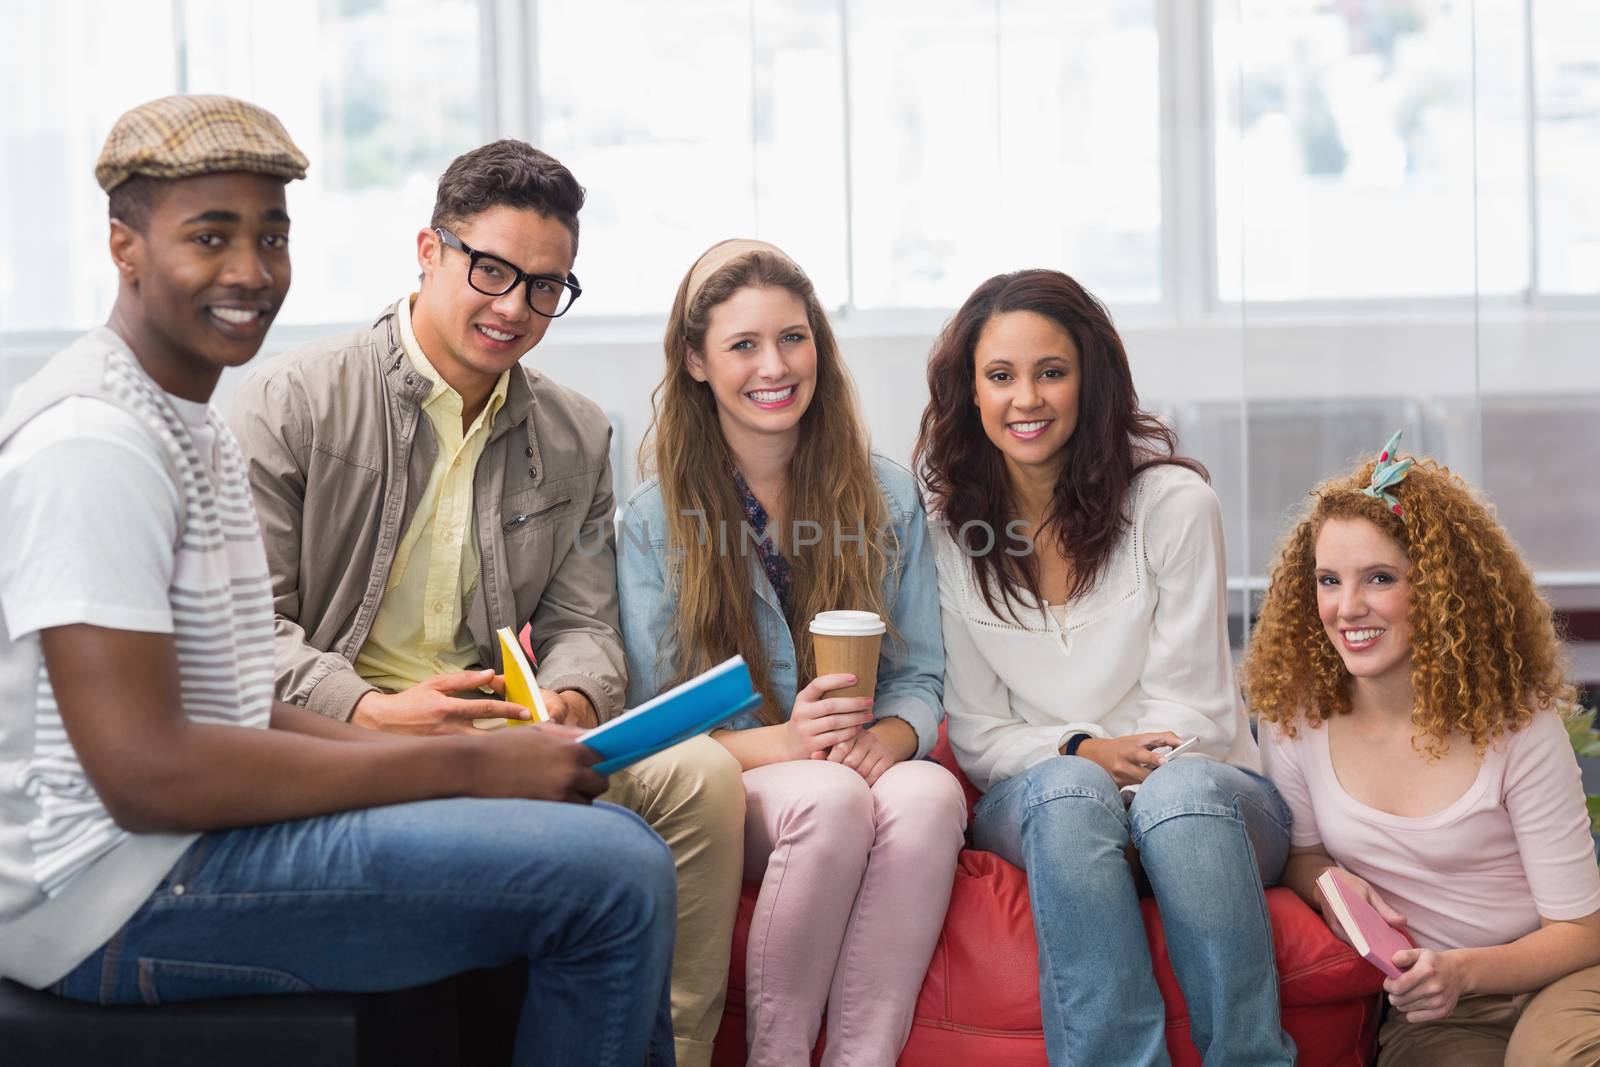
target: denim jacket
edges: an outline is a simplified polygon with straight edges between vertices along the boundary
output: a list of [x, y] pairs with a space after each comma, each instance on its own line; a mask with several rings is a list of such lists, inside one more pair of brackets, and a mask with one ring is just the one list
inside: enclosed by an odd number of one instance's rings
[[[918, 738], [917, 757], [925, 756], [935, 745], [942, 715], [943, 655], [937, 580], [924, 512], [911, 472], [874, 452], [872, 464], [898, 537], [898, 552], [890, 557], [883, 595], [898, 641], [886, 633], [880, 656], [874, 710], [875, 718], [899, 717], [913, 727]], [[658, 481], [651, 478], [630, 495], [619, 530], [618, 574], [623, 638], [629, 676], [628, 703], [632, 707], [666, 689], [674, 676], [676, 592], [666, 586], [668, 550], [666, 514]], [[776, 594], [753, 551], [749, 554], [757, 623], [770, 657], [771, 680], [786, 719], [799, 689], [794, 641]], [[764, 725], [753, 712], [731, 721], [731, 728], [744, 729]], [[850, 542], [844, 542], [844, 551], [854, 551]], [[738, 541], [729, 536], [730, 551]]]

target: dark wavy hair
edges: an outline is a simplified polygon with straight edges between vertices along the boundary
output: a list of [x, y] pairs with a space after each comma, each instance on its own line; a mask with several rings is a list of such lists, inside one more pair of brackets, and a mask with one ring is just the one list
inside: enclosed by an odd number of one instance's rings
[[571, 234], [574, 257], [577, 251], [579, 230], [578, 214], [585, 202], [586, 192], [569, 170], [554, 157], [517, 139], [500, 139], [471, 150], [454, 159], [439, 180], [430, 228], [452, 227], [498, 205], [528, 210], [564, 225]]
[[1209, 477], [1199, 462], [1176, 455], [1176, 434], [1151, 414], [1140, 409], [1125, 349], [1106, 308], [1074, 279], [1056, 270], [1035, 269], [993, 276], [975, 290], [941, 332], [931, 352], [928, 369], [930, 399], [921, 420], [914, 461], [927, 491], [931, 511], [945, 522], [973, 564], [982, 594], [991, 611], [1017, 618], [1014, 600], [1023, 589], [1040, 599], [1036, 554], [1000, 550], [1000, 533], [1016, 515], [1014, 495], [1003, 456], [986, 435], [976, 404], [975, 348], [985, 327], [996, 315], [1028, 310], [1056, 322], [1070, 335], [1080, 355], [1079, 411], [1049, 512], [1037, 535], [1052, 542], [1072, 566], [1071, 599], [1081, 598], [1094, 589], [1128, 523], [1123, 504], [1132, 478], [1148, 467], [1170, 462]]

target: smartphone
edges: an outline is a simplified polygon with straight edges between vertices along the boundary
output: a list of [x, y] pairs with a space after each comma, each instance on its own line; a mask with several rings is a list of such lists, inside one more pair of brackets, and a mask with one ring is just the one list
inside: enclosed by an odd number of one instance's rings
[[1169, 760], [1186, 752], [1197, 744], [1198, 737], [1192, 737], [1183, 741], [1177, 746], [1163, 753], [1164, 757], [1164, 761]]
[[[1198, 742], [1198, 737], [1191, 737], [1178, 745], [1163, 752], [1159, 749], [1151, 750], [1164, 757], [1163, 762], [1188, 751]], [[1125, 804], [1131, 803], [1133, 796], [1139, 789], [1139, 784], [1130, 784], [1120, 787], [1120, 793]]]

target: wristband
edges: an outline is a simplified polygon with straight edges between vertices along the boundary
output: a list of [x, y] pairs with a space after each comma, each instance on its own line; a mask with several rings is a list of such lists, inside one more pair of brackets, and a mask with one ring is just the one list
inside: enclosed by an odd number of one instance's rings
[[1083, 741], [1089, 739], [1092, 735], [1085, 732], [1079, 732], [1072, 735], [1066, 742], [1061, 751], [1063, 755], [1070, 756], [1075, 756], [1079, 747]]

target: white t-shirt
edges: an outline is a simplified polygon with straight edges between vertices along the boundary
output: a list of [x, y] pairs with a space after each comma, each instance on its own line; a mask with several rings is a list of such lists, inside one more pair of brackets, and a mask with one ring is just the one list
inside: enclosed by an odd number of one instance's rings
[[131, 398], [132, 410], [101, 399], [73, 395], [40, 411], [0, 446], [0, 725], [0, 974], [37, 986], [54, 981], [110, 937], [147, 897], [196, 835], [127, 833], [112, 820], [76, 758], [43, 667], [39, 631], [74, 623], [175, 636], [183, 709], [195, 721], [265, 728], [270, 716], [273, 676], [271, 587], [238, 451], [221, 420], [208, 407], [160, 393], [113, 334], [100, 330], [85, 339], [117, 348], [108, 361], [110, 387]]
[[[182, 501], [159, 445], [133, 415], [108, 401], [73, 396], [46, 410], [23, 427], [0, 452], [0, 514], [6, 515], [7, 549], [0, 561], [0, 606], [11, 641], [37, 649], [39, 630], [75, 622], [143, 632], [171, 633], [172, 619], [164, 575], [171, 575]], [[178, 400], [174, 405], [191, 430], [213, 436], [204, 421], [206, 406]], [[93, 551], [84, 539], [97, 533], [109, 536], [104, 551]]]

